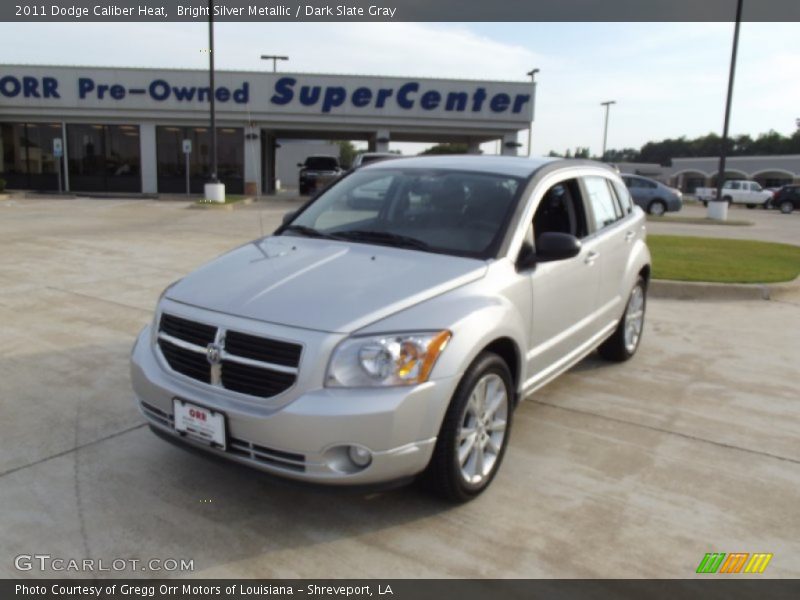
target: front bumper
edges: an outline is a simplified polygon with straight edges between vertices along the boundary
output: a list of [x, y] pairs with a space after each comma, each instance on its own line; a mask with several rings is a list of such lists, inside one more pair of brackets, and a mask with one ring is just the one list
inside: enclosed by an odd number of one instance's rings
[[[276, 475], [313, 483], [348, 485], [366, 485], [383, 483], [410, 477], [424, 470], [431, 458], [440, 424], [456, 385], [457, 378], [436, 379], [412, 388], [332, 389], [322, 387], [288, 390], [294, 397], [282, 400], [279, 405], [255, 401], [244, 403], [220, 389], [179, 377], [168, 371], [150, 340], [150, 330], [147, 326], [139, 336], [131, 355], [131, 379], [140, 410], [151, 426], [183, 443]], [[225, 413], [227, 423], [227, 449], [221, 450], [179, 435], [173, 427], [173, 398], [179, 398]], [[372, 460], [366, 468], [353, 470], [353, 465], [342, 465], [341, 447], [347, 445], [362, 446], [371, 452]]]

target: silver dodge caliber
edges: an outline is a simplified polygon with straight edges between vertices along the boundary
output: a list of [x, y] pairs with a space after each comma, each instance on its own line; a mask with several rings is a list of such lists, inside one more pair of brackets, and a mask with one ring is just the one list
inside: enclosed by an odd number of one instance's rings
[[597, 348], [609, 360], [625, 361], [635, 353], [641, 339], [650, 266], [643, 212], [635, 206], [619, 175], [602, 164], [588, 161], [469, 156], [444, 156], [382, 161], [352, 172], [286, 218], [274, 234], [231, 251], [168, 287], [160, 298], [152, 324], [141, 332], [131, 354], [132, 382], [140, 409], [156, 434], [274, 474], [308, 482], [341, 485], [395, 483], [421, 474], [438, 493], [461, 502], [482, 493], [497, 473], [507, 447], [515, 405]]

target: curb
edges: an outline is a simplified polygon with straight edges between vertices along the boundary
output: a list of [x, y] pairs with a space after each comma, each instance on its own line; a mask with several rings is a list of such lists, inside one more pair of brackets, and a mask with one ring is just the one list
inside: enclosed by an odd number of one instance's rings
[[649, 296], [665, 299], [723, 301], [774, 300], [790, 298], [795, 299], [800, 299], [800, 276], [794, 280], [789, 282], [765, 284], [733, 284], [702, 282], [695, 282], [660, 280], [654, 279], [649, 284]]

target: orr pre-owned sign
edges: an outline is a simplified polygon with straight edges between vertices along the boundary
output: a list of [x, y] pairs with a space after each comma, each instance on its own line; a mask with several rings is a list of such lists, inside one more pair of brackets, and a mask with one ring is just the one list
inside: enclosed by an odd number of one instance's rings
[[[530, 84], [511, 82], [486, 82], [408, 78], [236, 72], [218, 72], [213, 93], [219, 112], [243, 112], [247, 113], [336, 115], [352, 117], [394, 117], [479, 120], [528, 123], [532, 114], [532, 89]], [[187, 111], [206, 110], [212, 94], [206, 72], [177, 70], [0, 66], [0, 111], [9, 106], [45, 109], [122, 109], [128, 111], [162, 109]]]

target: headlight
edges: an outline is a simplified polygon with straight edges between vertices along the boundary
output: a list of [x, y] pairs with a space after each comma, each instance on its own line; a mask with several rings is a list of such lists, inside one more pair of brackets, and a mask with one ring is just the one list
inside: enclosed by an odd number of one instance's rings
[[326, 378], [326, 385], [330, 387], [366, 387], [415, 385], [427, 381], [435, 362], [451, 338], [451, 331], [444, 330], [436, 332], [399, 333], [365, 337], [354, 337], [346, 340], [337, 347], [331, 360]]

